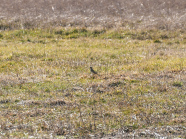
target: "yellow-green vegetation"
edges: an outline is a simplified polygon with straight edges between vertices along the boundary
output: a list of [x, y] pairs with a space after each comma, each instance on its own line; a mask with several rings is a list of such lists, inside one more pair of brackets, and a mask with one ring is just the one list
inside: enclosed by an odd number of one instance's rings
[[[186, 126], [185, 121], [186, 79], [186, 32], [182, 30], [173, 31], [155, 30], [131, 30], [113, 29], [109, 30], [105, 29], [67, 28], [47, 29], [13, 30], [0, 32], [0, 128], [0, 136], [5, 137], [27, 137], [32, 136], [43, 137], [49, 135], [57, 137], [63, 136], [78, 137], [82, 136], [86, 137], [97, 134], [101, 135], [113, 133], [123, 127], [127, 128], [126, 132], [131, 132], [136, 129], [140, 129], [150, 127], [159, 127], [167, 125], [179, 125]], [[90, 71], [90, 65], [98, 72], [98, 75], [93, 75]]]

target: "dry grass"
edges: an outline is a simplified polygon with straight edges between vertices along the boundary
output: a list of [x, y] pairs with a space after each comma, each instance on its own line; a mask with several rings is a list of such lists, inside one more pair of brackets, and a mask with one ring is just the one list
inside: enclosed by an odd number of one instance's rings
[[[1, 137], [44, 137], [50, 135], [53, 137], [92, 137], [107, 137], [111, 136], [130, 137], [131, 133], [136, 132], [135, 137], [155, 137], [159, 136], [176, 137], [184, 137], [185, 125], [185, 96], [186, 74], [185, 65], [186, 61], [185, 52], [185, 39], [186, 35], [184, 31], [138, 30], [88, 30], [84, 28], [74, 28], [69, 29], [61, 28], [55, 29], [13, 30], [1, 32], [0, 52], [0, 99]], [[91, 65], [100, 75], [95, 75], [91, 74], [89, 68]], [[170, 131], [169, 135], [164, 131]], [[156, 130], [152, 127], [158, 127]]]
[[[0, 7], [0, 117], [0, 138], [42, 138], [115, 138], [172, 138], [176, 137], [185, 138], [186, 123], [186, 111], [185, 107], [186, 91], [186, 53], [185, 8], [186, 2], [182, 0], [175, 1], [171, 0], [162, 1], [154, 0], [147, 1], [141, 0], [137, 1], [133, 0], [105, 0], [92, 2], [91, 0], [52, 0], [39, 1], [21, 0], [12, 2], [11, 0], [2, 0]], [[90, 72], [90, 65], [99, 73], [95, 75]]]
[[186, 14], [185, 8], [186, 4], [185, 0], [163, 0], [165, 1], [157, 0], [152, 0], [148, 1], [144, 0], [124, 0], [104, 0], [100, 1], [84, 0], [45, 0], [46, 1], [38, 0], [14, 0], [14, 3], [10, 0], [1, 1], [0, 9], [1, 28], [28, 28], [44, 26], [66, 26], [101, 27], [110, 28], [121, 27], [130, 29], [141, 28], [152, 28], [165, 29], [169, 30], [171, 29], [180, 28], [185, 29]]

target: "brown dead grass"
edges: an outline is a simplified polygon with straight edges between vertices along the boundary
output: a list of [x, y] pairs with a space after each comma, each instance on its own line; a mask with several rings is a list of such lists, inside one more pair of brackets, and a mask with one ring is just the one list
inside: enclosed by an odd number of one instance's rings
[[11, 29], [16, 28], [29, 28], [41, 26], [45, 25], [49, 27], [54, 26], [73, 26], [96, 27], [106, 27], [104, 28], [122, 27], [131, 29], [138, 28], [155, 28], [171, 30], [170, 29], [180, 28], [184, 29], [185, 27], [186, 16], [185, 15], [185, 7], [186, 3], [185, 0], [163, 0], [165, 1], [157, 0], [149, 0], [151, 1], [141, 0], [136, 1], [134, 0], [104, 0], [100, 1], [84, 0], [46, 0], [45, 1], [39, 0], [14, 0], [14, 3], [10, 0], [2, 0], [0, 7], [0, 19], [2, 19], [1, 25], [0, 29], [7, 28]]

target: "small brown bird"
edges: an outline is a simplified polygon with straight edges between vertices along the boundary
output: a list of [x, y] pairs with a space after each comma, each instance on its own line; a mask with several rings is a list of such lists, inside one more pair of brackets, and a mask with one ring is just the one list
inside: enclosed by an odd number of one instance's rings
[[90, 71], [94, 74], [99, 74], [95, 71], [93, 71], [95, 70], [91, 67], [90, 66]]

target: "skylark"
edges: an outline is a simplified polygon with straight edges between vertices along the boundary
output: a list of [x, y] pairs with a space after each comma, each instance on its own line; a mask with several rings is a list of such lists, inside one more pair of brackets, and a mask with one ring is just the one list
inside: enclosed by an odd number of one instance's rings
[[90, 69], [91, 73], [95, 74], [99, 74], [95, 71], [94, 70], [91, 66]]

